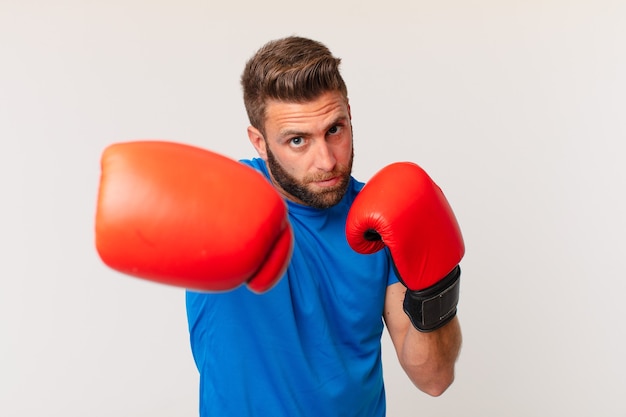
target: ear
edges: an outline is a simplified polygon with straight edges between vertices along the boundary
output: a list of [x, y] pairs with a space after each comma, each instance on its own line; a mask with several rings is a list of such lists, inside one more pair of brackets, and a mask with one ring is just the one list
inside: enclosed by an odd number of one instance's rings
[[353, 132], [352, 122], [351, 109], [348, 99], [346, 99], [347, 112], [348, 112], [350, 127], [351, 132]]
[[267, 161], [266, 142], [261, 132], [256, 128], [250, 125], [247, 130], [248, 136], [251, 143], [254, 147], [259, 155], [263, 160]]

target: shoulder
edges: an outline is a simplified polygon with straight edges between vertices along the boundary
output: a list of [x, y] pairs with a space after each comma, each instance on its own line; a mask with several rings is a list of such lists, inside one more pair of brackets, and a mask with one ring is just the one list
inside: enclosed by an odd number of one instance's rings
[[239, 162], [252, 168], [256, 170], [264, 176], [269, 179], [269, 173], [267, 169], [267, 167], [264, 160], [260, 158], [253, 158], [249, 159], [240, 159]]

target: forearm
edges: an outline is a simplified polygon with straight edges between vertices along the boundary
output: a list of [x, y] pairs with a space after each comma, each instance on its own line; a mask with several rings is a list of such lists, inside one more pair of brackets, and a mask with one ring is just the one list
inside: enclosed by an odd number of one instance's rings
[[432, 332], [419, 332], [412, 326], [408, 326], [399, 354], [400, 363], [412, 382], [422, 391], [433, 396], [439, 396], [451, 385], [454, 379], [455, 364], [459, 354], [462, 341], [462, 336], [459, 321], [457, 316], [446, 325]]

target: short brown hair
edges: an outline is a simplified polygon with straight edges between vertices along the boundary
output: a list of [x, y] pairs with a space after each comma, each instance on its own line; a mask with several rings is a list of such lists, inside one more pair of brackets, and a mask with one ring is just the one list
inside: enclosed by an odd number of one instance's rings
[[241, 78], [245, 106], [251, 125], [264, 132], [265, 110], [267, 100], [271, 99], [292, 102], [303, 102], [312, 100], [329, 91], [340, 91], [347, 99], [347, 88], [339, 70], [340, 59], [333, 56], [329, 49], [321, 43], [310, 39], [295, 36], [291, 36], [269, 42], [259, 49], [254, 56], [248, 60]]

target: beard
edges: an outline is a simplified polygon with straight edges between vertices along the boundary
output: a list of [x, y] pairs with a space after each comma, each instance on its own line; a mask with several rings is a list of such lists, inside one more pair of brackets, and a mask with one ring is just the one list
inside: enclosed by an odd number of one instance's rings
[[[306, 176], [301, 181], [291, 175], [282, 167], [266, 144], [266, 148], [268, 168], [275, 182], [287, 193], [296, 198], [306, 205], [318, 209], [325, 209], [333, 206], [340, 202], [347, 190], [349, 184], [354, 155], [353, 149], [348, 165], [338, 165], [331, 172], [323, 174]], [[325, 180], [339, 176], [340, 180], [336, 185], [320, 191], [314, 191], [308, 188], [309, 183]]]

